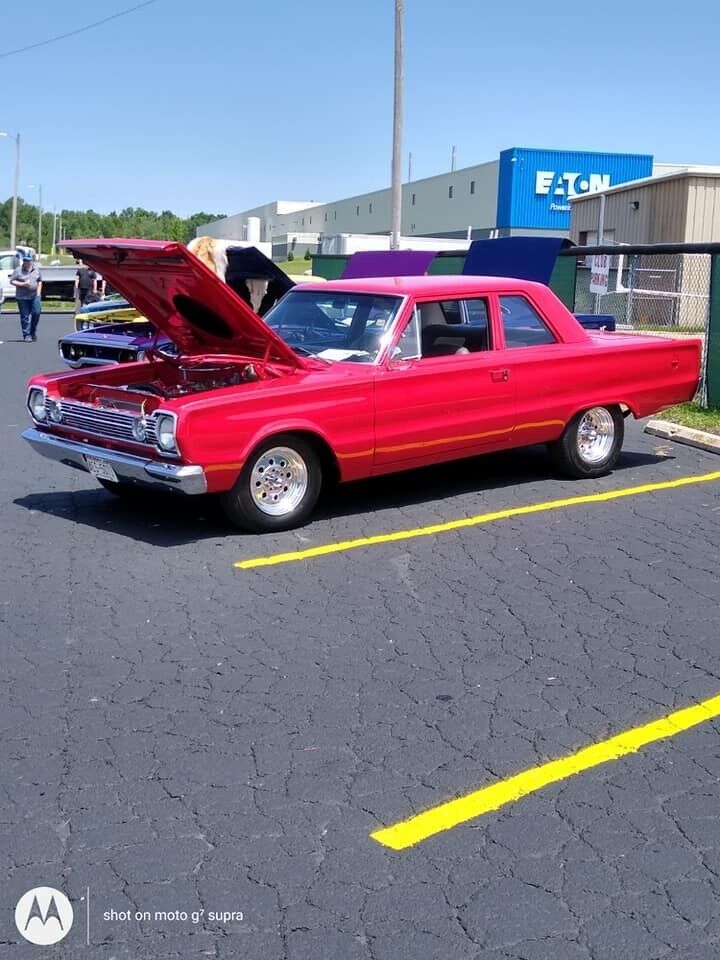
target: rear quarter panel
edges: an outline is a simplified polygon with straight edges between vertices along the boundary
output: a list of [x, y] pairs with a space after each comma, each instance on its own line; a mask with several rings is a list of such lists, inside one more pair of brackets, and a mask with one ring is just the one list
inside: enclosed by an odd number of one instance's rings
[[588, 338], [586, 342], [506, 351], [509, 365], [516, 383], [517, 412], [516, 441], [523, 435], [527, 443], [557, 439], [570, 419], [579, 411], [595, 405], [626, 405], [636, 418], [645, 417], [671, 405], [692, 399], [698, 386], [700, 368], [701, 342], [599, 334]]

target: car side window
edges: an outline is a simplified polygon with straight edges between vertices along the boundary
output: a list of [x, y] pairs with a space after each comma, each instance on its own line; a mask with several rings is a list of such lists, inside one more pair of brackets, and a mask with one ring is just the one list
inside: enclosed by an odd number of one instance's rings
[[409, 321], [402, 332], [397, 344], [393, 352], [393, 357], [397, 359], [416, 359], [421, 356], [420, 345], [420, 320], [417, 307], [416, 306]]
[[500, 307], [506, 347], [512, 348], [555, 343], [556, 339], [532, 304], [524, 296], [500, 296]]
[[465, 301], [465, 307], [467, 319], [467, 323], [475, 327], [488, 328], [488, 307], [486, 299], [470, 299]]
[[[442, 300], [420, 304], [421, 328], [421, 349], [423, 358], [456, 355], [464, 355], [488, 349], [487, 309], [485, 301]], [[471, 313], [468, 313], [468, 304], [472, 304]], [[477, 322], [470, 322], [470, 315]]]

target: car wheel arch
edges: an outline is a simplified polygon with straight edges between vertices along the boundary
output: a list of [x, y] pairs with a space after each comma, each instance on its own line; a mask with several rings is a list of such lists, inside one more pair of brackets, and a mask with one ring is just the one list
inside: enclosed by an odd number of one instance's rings
[[279, 421], [271, 425], [268, 429], [260, 431], [254, 435], [245, 446], [241, 458], [243, 467], [248, 459], [259, 446], [276, 436], [292, 434], [312, 444], [320, 460], [325, 480], [332, 484], [342, 481], [342, 474], [337, 456], [331, 443], [324, 433], [313, 426], [305, 423], [296, 423]]
[[588, 400], [570, 409], [570, 411], [565, 421], [566, 427], [577, 415], [595, 407], [617, 408], [625, 419], [631, 415], [636, 419], [639, 417], [638, 411], [631, 401], [614, 399], [600, 399]]

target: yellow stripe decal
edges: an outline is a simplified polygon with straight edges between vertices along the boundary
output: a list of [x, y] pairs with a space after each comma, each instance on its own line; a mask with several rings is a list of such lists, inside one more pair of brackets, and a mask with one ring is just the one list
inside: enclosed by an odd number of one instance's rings
[[402, 541], [418, 537], [428, 536], [476, 526], [494, 521], [585, 504], [611, 501], [616, 499], [707, 482], [720, 480], [720, 470], [711, 473], [585, 495], [516, 507], [407, 530], [375, 535], [262, 557], [253, 558], [236, 562], [234, 566], [241, 569], [252, 569], [314, 558], [361, 548]]
[[371, 833], [371, 837], [383, 845], [396, 850], [406, 849], [436, 834], [500, 808], [550, 784], [558, 782], [591, 768], [636, 752], [648, 744], [671, 737], [720, 715], [720, 694], [697, 704], [677, 711], [645, 725], [633, 728], [608, 739], [580, 750], [572, 755], [537, 766], [464, 796], [437, 806], [409, 819]]

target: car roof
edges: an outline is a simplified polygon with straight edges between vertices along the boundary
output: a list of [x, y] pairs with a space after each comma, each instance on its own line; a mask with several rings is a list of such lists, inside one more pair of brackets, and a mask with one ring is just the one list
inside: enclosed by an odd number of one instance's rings
[[302, 285], [302, 291], [347, 292], [365, 292], [401, 296], [409, 295], [416, 297], [429, 296], [452, 297], [464, 294], [503, 292], [507, 290], [533, 290], [544, 285], [522, 279], [507, 277], [490, 277], [459, 275], [424, 275], [422, 276], [365, 278], [327, 281], [321, 285], [310, 283]]

